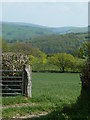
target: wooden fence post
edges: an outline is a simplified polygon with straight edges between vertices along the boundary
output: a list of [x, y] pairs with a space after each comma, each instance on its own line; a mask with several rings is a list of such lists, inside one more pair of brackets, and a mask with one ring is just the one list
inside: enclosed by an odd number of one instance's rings
[[32, 83], [31, 82], [31, 70], [30, 65], [25, 65], [25, 78], [24, 76], [25, 80], [25, 96], [28, 97], [32, 97], [31, 90]]

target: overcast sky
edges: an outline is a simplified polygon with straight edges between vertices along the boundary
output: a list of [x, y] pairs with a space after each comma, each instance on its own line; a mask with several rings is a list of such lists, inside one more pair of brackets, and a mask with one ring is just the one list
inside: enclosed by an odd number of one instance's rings
[[71, 26], [87, 26], [88, 24], [88, 3], [83, 2], [79, 3], [80, 2], [76, 3], [72, 2], [73, 3], [64, 3], [66, 2], [60, 3], [33, 3], [27, 2], [22, 3], [24, 2], [18, 3], [12, 3], [8, 2], [6, 3], [2, 3], [2, 21], [15, 22], [19, 22], [30, 23], [37, 24], [50, 27], [54, 27]]

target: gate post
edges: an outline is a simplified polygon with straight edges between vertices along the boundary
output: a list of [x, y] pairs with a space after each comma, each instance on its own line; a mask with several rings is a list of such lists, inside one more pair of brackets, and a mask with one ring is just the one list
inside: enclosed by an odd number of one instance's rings
[[24, 97], [25, 93], [25, 65], [23, 66], [22, 77], [22, 94]]
[[25, 68], [24, 72], [25, 70], [24, 76], [25, 80], [24, 78], [25, 83], [24, 85], [25, 91], [24, 89], [25, 93], [25, 96], [28, 97], [32, 97], [31, 90], [31, 85], [32, 87], [31, 83], [32, 85], [31, 80], [31, 70], [30, 65], [25, 65], [24, 69]]

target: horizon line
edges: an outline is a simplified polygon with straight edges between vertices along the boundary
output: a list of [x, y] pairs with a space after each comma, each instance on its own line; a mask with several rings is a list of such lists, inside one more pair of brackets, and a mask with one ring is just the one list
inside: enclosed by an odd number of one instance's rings
[[20, 22], [14, 21], [16, 22], [12, 21], [0, 21], [0, 23], [17, 23], [26, 24], [30, 24], [39, 26], [49, 28], [54, 28], [67, 27], [80, 27], [78, 28], [83, 27], [88, 27], [90, 25], [85, 26], [87, 25], [83, 26], [73, 26], [69, 25], [61, 26], [48, 26], [35, 23], [24, 22]]

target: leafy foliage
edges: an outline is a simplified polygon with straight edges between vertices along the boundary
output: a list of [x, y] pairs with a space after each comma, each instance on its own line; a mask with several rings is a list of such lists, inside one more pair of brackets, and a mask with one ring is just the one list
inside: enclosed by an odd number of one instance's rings
[[20, 42], [16, 42], [12, 44], [10, 44], [10, 51], [18, 54], [19, 53], [28, 55], [31, 54], [35, 56], [38, 54], [39, 50], [38, 48], [33, 47], [31, 43]]
[[80, 47], [76, 49], [72, 52], [72, 56], [73, 54], [74, 56], [79, 58], [86, 59], [88, 56], [88, 52], [87, 48], [89, 43], [87, 42], [83, 42], [80, 46]]
[[77, 34], [71, 33], [70, 34], [58, 35], [53, 34], [53, 35], [38, 37], [33, 39], [32, 41], [32, 45], [33, 45], [39, 48], [39, 49], [47, 54], [59, 53], [59, 52], [63, 53], [61, 52], [65, 53], [63, 52], [70, 53], [71, 53], [82, 45], [80, 44], [82, 43], [87, 40], [83, 37], [83, 38], [76, 35]]
[[82, 85], [82, 94], [84, 90], [85, 91], [89, 92], [90, 88], [90, 58], [89, 58], [86, 63], [85, 69], [84, 67], [81, 77]]
[[73, 67], [72, 65], [72, 69], [75, 73], [75, 71], [78, 72], [82, 72], [83, 69], [85, 65], [85, 59], [77, 58], [75, 58], [75, 61]]
[[7, 43], [3, 40], [2, 41], [2, 52], [9, 52], [10, 50], [10, 49]]
[[[88, 94], [90, 90], [90, 42], [88, 40], [87, 48], [88, 54], [88, 58], [86, 62], [85, 68], [84, 68], [81, 76], [82, 88], [82, 93], [86, 92], [84, 93]], [[89, 93], [89, 97], [90, 99], [90, 95]]]
[[49, 58], [50, 63], [55, 65], [59, 67], [60, 71], [65, 72], [66, 67], [67, 68], [71, 68], [73, 65], [75, 61], [74, 57], [72, 55], [64, 53], [59, 53], [57, 54], [56, 54], [50, 57]]

